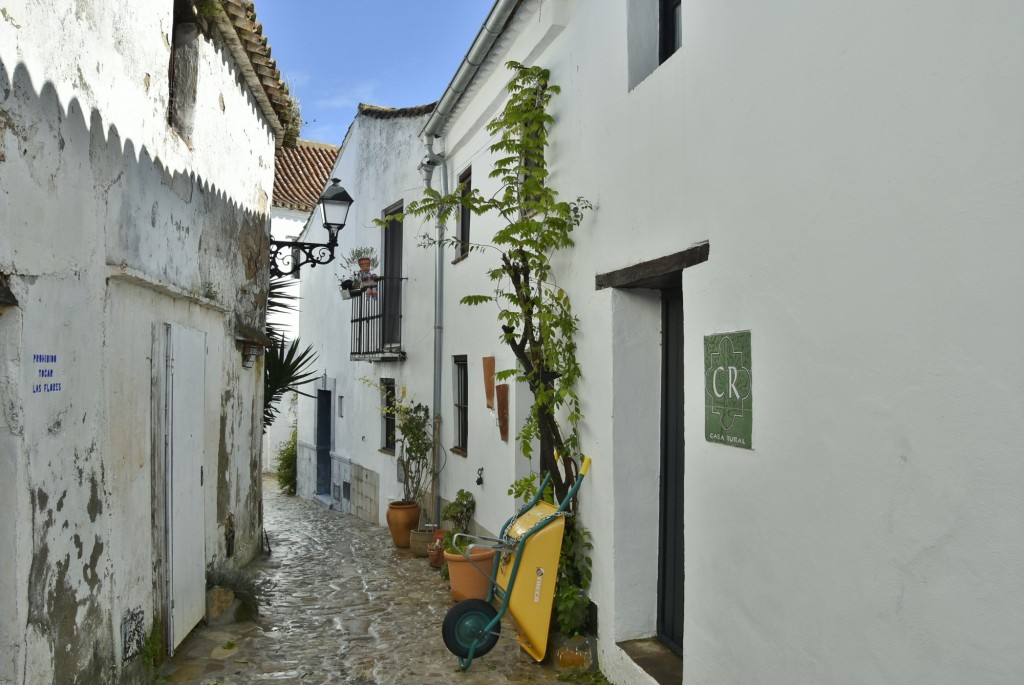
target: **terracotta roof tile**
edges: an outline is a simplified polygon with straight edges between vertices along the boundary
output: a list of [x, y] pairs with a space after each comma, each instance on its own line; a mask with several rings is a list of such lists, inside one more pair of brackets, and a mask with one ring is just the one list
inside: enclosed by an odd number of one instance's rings
[[287, 122], [291, 116], [292, 102], [285, 84], [271, 54], [271, 49], [262, 31], [262, 25], [256, 21], [255, 9], [251, 0], [216, 0], [223, 11], [214, 11], [209, 14], [223, 37], [242, 75], [274, 133], [278, 146], [282, 143], [284, 128], [283, 122]]
[[299, 139], [293, 148], [278, 147], [275, 158], [275, 176], [272, 206], [303, 211], [313, 211], [324, 188], [335, 161], [339, 148], [332, 145]]

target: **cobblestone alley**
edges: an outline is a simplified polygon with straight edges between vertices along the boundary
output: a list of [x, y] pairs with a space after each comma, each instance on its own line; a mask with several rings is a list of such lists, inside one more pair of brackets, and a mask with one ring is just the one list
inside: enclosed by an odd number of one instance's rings
[[482, 684], [558, 682], [555, 669], [537, 664], [518, 649], [506, 619], [499, 642], [491, 653], [474, 661], [469, 671], [459, 673], [456, 658], [447, 651], [442, 641], [440, 626], [451, 601], [447, 585], [425, 560], [393, 547], [387, 529], [327, 509], [313, 502], [281, 495], [273, 479], [264, 479], [265, 526], [270, 536], [272, 555], [258, 558], [248, 569], [276, 583], [269, 604], [255, 620], [221, 626], [200, 626], [159, 671], [157, 683], [201, 685], [247, 685], [252, 683], [353, 684], [396, 684], [447, 683]]

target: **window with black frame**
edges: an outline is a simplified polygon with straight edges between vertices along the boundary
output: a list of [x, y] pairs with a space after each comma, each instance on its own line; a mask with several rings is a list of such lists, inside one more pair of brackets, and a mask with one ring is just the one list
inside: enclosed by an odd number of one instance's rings
[[453, 447], [453, 451], [464, 456], [468, 448], [468, 369], [467, 358], [464, 354], [453, 357], [454, 377], [453, 395], [454, 399], [455, 429], [455, 443]]
[[396, 446], [395, 385], [394, 379], [383, 378], [380, 380], [382, 413], [382, 450], [394, 451]]
[[403, 274], [403, 233], [404, 229], [402, 220], [392, 216], [403, 212], [403, 203], [399, 202], [385, 210], [384, 217], [393, 217], [388, 219], [383, 238], [384, 247], [383, 260], [383, 280], [380, 284], [382, 303], [382, 342], [384, 348], [399, 348], [401, 344], [401, 327], [402, 313], [401, 309]]
[[681, 0], [660, 0], [659, 17], [659, 64], [664, 62], [681, 47], [681, 31], [682, 27]]
[[[458, 243], [456, 246], [456, 261], [460, 260], [466, 257], [469, 252], [470, 236], [470, 229], [472, 212], [467, 206], [462, 205], [459, 212], [458, 227]], [[459, 183], [461, 187], [461, 196], [464, 198], [470, 195], [472, 191], [472, 171], [470, 166], [459, 177]]]

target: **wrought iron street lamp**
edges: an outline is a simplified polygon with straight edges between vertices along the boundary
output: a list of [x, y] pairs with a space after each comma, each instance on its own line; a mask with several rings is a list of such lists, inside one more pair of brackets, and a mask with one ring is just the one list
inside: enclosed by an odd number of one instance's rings
[[296, 274], [302, 265], [309, 264], [313, 267], [319, 264], [326, 264], [334, 260], [334, 250], [338, 243], [338, 234], [346, 223], [347, 215], [353, 199], [340, 184], [340, 179], [332, 178], [330, 186], [325, 190], [318, 203], [323, 225], [328, 232], [329, 240], [326, 244], [291, 241], [270, 240], [270, 271], [272, 278]]

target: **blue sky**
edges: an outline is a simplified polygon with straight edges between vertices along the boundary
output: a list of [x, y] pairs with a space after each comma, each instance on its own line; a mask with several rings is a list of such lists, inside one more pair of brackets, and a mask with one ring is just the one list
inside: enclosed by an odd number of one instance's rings
[[396, 107], [427, 104], [440, 98], [491, 8], [493, 0], [254, 0], [256, 13], [284, 79], [300, 103], [304, 125], [300, 137], [340, 145], [360, 102]]

